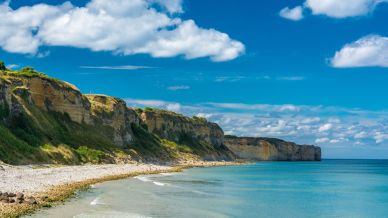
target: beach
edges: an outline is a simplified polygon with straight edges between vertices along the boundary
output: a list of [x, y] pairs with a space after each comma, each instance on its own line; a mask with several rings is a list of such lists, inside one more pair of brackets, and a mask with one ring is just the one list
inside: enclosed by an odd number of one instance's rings
[[184, 162], [177, 165], [166, 165], [144, 164], [139, 163], [118, 165], [114, 164], [99, 165], [66, 166], [44, 165], [14, 166], [3, 164], [0, 165], [0, 191], [11, 193], [22, 193], [26, 196], [33, 196], [36, 200], [38, 204], [29, 204], [23, 203], [19, 204], [13, 203], [0, 203], [0, 217], [13, 217], [30, 212], [42, 207], [50, 207], [57, 202], [59, 202], [71, 197], [74, 192], [80, 189], [88, 188], [90, 185], [101, 182], [120, 179], [145, 174], [152, 174], [181, 171], [184, 168], [195, 167], [218, 166], [237, 164], [232, 162], [214, 162], [192, 161], [190, 162]]

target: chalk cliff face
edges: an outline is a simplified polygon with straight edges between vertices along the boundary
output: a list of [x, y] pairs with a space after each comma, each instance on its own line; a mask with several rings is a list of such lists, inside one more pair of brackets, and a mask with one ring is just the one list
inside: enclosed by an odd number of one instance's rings
[[310, 145], [298, 145], [292, 142], [287, 142], [279, 139], [267, 138], [239, 137], [233, 136], [226, 136], [224, 142], [226, 146], [240, 158], [245, 159], [260, 161], [321, 161], [321, 149], [318, 147]]

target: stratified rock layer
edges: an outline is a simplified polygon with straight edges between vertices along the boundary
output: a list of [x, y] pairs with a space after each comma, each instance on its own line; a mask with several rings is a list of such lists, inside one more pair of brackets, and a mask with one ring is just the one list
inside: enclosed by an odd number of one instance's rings
[[224, 142], [226, 146], [240, 158], [244, 159], [260, 161], [321, 161], [321, 150], [319, 147], [311, 145], [298, 145], [292, 142], [287, 142], [279, 139], [269, 138], [240, 137], [233, 136], [226, 136]]
[[146, 110], [141, 113], [141, 120], [148, 126], [148, 131], [161, 137], [175, 142], [177, 143], [188, 144], [195, 148], [200, 148], [207, 151], [206, 154], [201, 154], [204, 158], [213, 160], [220, 159], [234, 159], [235, 155], [224, 145], [224, 131], [215, 123], [209, 122], [205, 119], [196, 117], [191, 118], [170, 111], [151, 109], [153, 110]]

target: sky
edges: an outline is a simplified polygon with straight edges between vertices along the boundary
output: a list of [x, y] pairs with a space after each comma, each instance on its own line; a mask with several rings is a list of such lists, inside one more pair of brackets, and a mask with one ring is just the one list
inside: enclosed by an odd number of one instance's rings
[[130, 107], [156, 107], [171, 110], [191, 116], [196, 115], [218, 123], [226, 133], [241, 136], [255, 136], [276, 137], [304, 144], [321, 145], [324, 158], [388, 158], [388, 0], [317, 0], [273, 1], [223, 0], [221, 5], [219, 0], [119, 0], [112, 2], [102, 0], [44, 1], [33, 0], [25, 1], [0, 1], [0, 59], [6, 62], [9, 68], [18, 69], [24, 66], [32, 66], [39, 71], [74, 84], [84, 93], [107, 94], [125, 99]]

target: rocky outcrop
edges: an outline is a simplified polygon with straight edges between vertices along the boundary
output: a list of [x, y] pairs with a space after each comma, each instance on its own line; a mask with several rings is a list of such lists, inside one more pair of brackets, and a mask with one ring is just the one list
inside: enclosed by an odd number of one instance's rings
[[[9, 76], [5, 77], [12, 85], [13, 93], [19, 96], [22, 94], [28, 95], [28, 101], [43, 110], [48, 111], [52, 111], [69, 114], [68, 115], [74, 122], [91, 124], [90, 113], [90, 103], [81, 93], [77, 88], [70, 84], [43, 76]], [[23, 89], [25, 92], [21, 92]]]
[[224, 141], [225, 145], [241, 159], [245, 159], [259, 161], [321, 161], [321, 150], [319, 147], [311, 145], [299, 145], [292, 142], [287, 142], [279, 139], [269, 138], [238, 137], [234, 136], [226, 136]]
[[223, 145], [223, 141], [224, 135], [223, 131], [217, 124], [209, 122], [206, 119], [194, 117], [192, 118], [181, 115], [173, 112], [163, 110], [151, 109], [147, 111], [141, 112], [141, 118], [143, 122], [147, 125], [149, 131], [162, 137], [174, 141], [179, 142], [181, 138], [189, 135], [190, 136], [198, 140], [203, 141], [214, 146], [219, 147]]
[[127, 145], [133, 142], [134, 136], [131, 126], [132, 124], [139, 125], [140, 119], [135, 110], [128, 108], [124, 100], [108, 96], [102, 95], [85, 95], [91, 104], [91, 112], [93, 121], [95, 125], [103, 125], [112, 127], [114, 130], [114, 136], [113, 140], [116, 145], [121, 146]]
[[220, 160], [218, 159], [229, 160], [234, 159], [235, 155], [224, 145], [224, 132], [216, 123], [208, 122], [205, 118], [194, 117], [190, 118], [173, 112], [163, 110], [151, 109], [147, 109], [141, 113], [141, 121], [146, 124], [148, 131], [161, 137], [181, 144], [187, 144], [194, 148], [198, 149], [198, 153], [206, 160]]

